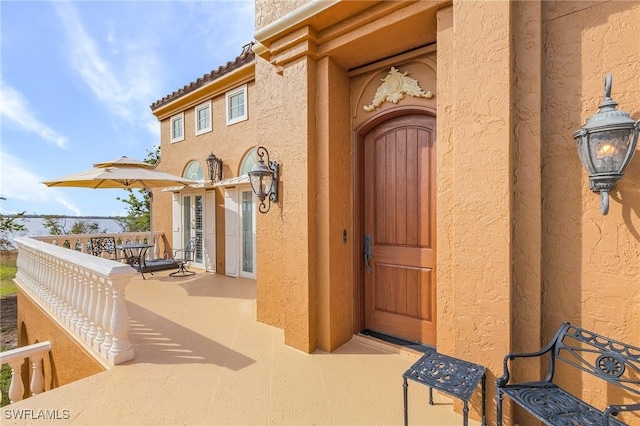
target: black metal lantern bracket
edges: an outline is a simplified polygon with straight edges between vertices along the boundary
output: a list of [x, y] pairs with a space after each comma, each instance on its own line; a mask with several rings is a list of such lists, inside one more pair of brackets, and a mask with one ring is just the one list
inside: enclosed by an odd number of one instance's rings
[[212, 153], [206, 158], [207, 165], [211, 182], [216, 182], [222, 180], [222, 159], [219, 158]]
[[[264, 213], [269, 211], [272, 202], [278, 202], [279, 172], [279, 164], [275, 161], [269, 160], [269, 154], [266, 148], [261, 146], [257, 148], [256, 153], [259, 159], [257, 164], [253, 166], [252, 170], [248, 172], [252, 189], [254, 193], [260, 201], [259, 212]], [[267, 198], [269, 200], [268, 204], [264, 202]], [[266, 165], [265, 163], [266, 156]]]
[[609, 193], [614, 187], [616, 183], [623, 175], [635, 152], [640, 128], [640, 121], [635, 122], [626, 111], [617, 110], [617, 103], [611, 98], [612, 78], [609, 73], [605, 79], [604, 98], [597, 113], [587, 119], [585, 125], [575, 132], [573, 136], [576, 141], [579, 157], [589, 176], [589, 186], [592, 191], [601, 193], [601, 211], [603, 215], [607, 215], [609, 208]]

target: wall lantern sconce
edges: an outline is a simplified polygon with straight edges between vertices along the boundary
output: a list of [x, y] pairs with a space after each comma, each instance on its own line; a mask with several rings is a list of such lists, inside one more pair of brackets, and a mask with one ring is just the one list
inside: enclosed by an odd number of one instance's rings
[[211, 182], [216, 182], [222, 180], [222, 160], [212, 153], [207, 156], [206, 160], [208, 167], [209, 175]]
[[631, 160], [635, 152], [640, 126], [640, 121], [634, 122], [627, 112], [616, 110], [617, 104], [611, 97], [612, 78], [609, 73], [605, 79], [604, 98], [597, 113], [587, 119], [585, 125], [575, 132], [573, 136], [576, 141], [579, 157], [583, 165], [588, 172], [591, 191], [600, 192], [601, 198], [601, 211], [603, 215], [607, 215], [609, 208], [609, 194], [618, 179], [622, 178], [625, 169]]
[[[271, 202], [278, 202], [278, 190], [279, 164], [274, 161], [269, 161], [269, 156], [268, 152], [264, 147], [260, 146], [256, 152], [259, 158], [258, 163], [253, 166], [252, 170], [248, 172], [252, 189], [255, 194], [261, 202], [259, 209], [260, 213], [265, 213], [269, 211]], [[265, 199], [268, 195], [269, 205], [265, 204]], [[265, 155], [267, 164], [266, 165], [264, 159]]]

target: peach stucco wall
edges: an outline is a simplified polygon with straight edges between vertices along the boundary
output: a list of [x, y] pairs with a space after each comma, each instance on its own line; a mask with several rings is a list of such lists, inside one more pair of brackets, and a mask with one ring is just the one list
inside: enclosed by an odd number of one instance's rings
[[[46, 341], [51, 343], [52, 350], [43, 360], [43, 369], [45, 377], [45, 391], [53, 389], [101, 372], [107, 369], [91, 355], [71, 336], [61, 327], [27, 295], [18, 288], [17, 292], [18, 302], [18, 316], [17, 320], [18, 328], [19, 346], [25, 346]], [[23, 379], [30, 374], [31, 367], [27, 361], [23, 367]], [[25, 397], [30, 396], [28, 386], [25, 390]], [[29, 383], [29, 380], [23, 380], [24, 383]]]
[[315, 63], [303, 57], [284, 68], [282, 76], [274, 73], [272, 67], [258, 59], [256, 65], [256, 83], [261, 87], [269, 87], [263, 95], [266, 113], [258, 119], [259, 137], [270, 152], [272, 159], [281, 163], [280, 198], [267, 214], [259, 216], [257, 220], [257, 259], [258, 263], [257, 294], [258, 320], [284, 328], [286, 343], [305, 351], [315, 350], [316, 318], [315, 302], [316, 292], [315, 257], [311, 248], [316, 244], [315, 227], [311, 225], [315, 215], [314, 181], [310, 175], [311, 166], [315, 160], [315, 146], [312, 132], [314, 109], [310, 96], [314, 89], [310, 76], [315, 74]]
[[[588, 179], [578, 159], [572, 135], [598, 108], [606, 72], [614, 74], [614, 99], [637, 120], [640, 108], [638, 20], [639, 2], [516, 2], [486, 2], [481, 4], [455, 1], [452, 7], [438, 11], [438, 155], [438, 248], [439, 328], [438, 349], [488, 366], [490, 377], [501, 374], [501, 357], [508, 351], [534, 350], [550, 339], [561, 322], [567, 321], [636, 345], [640, 342], [640, 240], [638, 232], [640, 201], [637, 157], [614, 192], [609, 216], [599, 214], [599, 196], [588, 190]], [[560, 374], [561, 383], [596, 404], [608, 390], [601, 381], [588, 377], [569, 378]], [[541, 366], [516, 372], [518, 378], [533, 378]], [[528, 416], [518, 416], [518, 421], [527, 423]]]
[[[640, 158], [637, 152], [624, 177], [612, 192], [609, 215], [603, 216], [600, 212], [599, 196], [588, 190], [588, 178], [576, 155], [572, 132], [581, 126], [589, 116], [593, 115], [602, 99], [605, 74], [613, 74], [612, 98], [637, 121], [640, 117], [640, 1], [599, 3], [544, 3], [543, 13], [544, 61], [543, 99], [545, 107], [542, 112], [544, 149], [543, 154], [543, 280], [543, 335], [547, 338], [562, 321], [568, 320], [600, 333], [640, 346]], [[603, 393], [616, 394], [599, 381], [585, 375], [581, 380], [565, 380], [565, 385], [591, 401], [599, 401]]]
[[[563, 320], [636, 345], [640, 342], [640, 164], [638, 155], [612, 193], [610, 214], [599, 214], [599, 197], [588, 189], [588, 179], [578, 159], [572, 135], [598, 107], [606, 72], [613, 73], [613, 96], [636, 120], [640, 119], [640, 44], [639, 39], [640, 5], [639, 1], [581, 2], [473, 2], [469, 1], [393, 3], [397, 9], [383, 15], [384, 4], [377, 3], [329, 26], [326, 10], [320, 19], [298, 20], [287, 30], [285, 8], [268, 7], [265, 1], [256, 1], [257, 35], [266, 24], [278, 24], [280, 33], [264, 32], [265, 53], [256, 60], [256, 84], [278, 98], [267, 107], [273, 115], [268, 129], [260, 125], [263, 135], [280, 135], [276, 145], [287, 168], [294, 152], [306, 157], [306, 184], [283, 177], [282, 211], [259, 222], [260, 238], [286, 239], [286, 230], [304, 230], [287, 224], [283, 213], [295, 207], [305, 225], [310, 244], [296, 246], [300, 251], [283, 250], [259, 255], [259, 260], [275, 260], [271, 275], [258, 275], [260, 317], [285, 329], [289, 344], [308, 351], [316, 345], [331, 348], [340, 340], [326, 337], [345, 330], [331, 319], [337, 314], [340, 322], [349, 321], [347, 304], [331, 297], [357, 285], [358, 241], [340, 247], [338, 233], [343, 222], [350, 237], [355, 231], [345, 214], [357, 215], [352, 196], [332, 184], [345, 177], [353, 186], [357, 170], [353, 152], [343, 146], [345, 120], [338, 117], [344, 109], [345, 82], [349, 79], [350, 109], [360, 88], [355, 71], [398, 55], [429, 44], [428, 34], [437, 34], [437, 84], [434, 101], [437, 118], [438, 256], [438, 350], [488, 366], [488, 395], [494, 395], [493, 379], [502, 374], [502, 359], [507, 352], [535, 350], [548, 341]], [[594, 402], [607, 390], [586, 376], [571, 380], [561, 377], [568, 387]], [[516, 378], [536, 378], [542, 366], [535, 365], [516, 371]], [[315, 191], [316, 198], [289, 206], [289, 199], [303, 199], [295, 190]], [[348, 126], [353, 131], [363, 121], [351, 109]], [[507, 412], [512, 421], [528, 422], [524, 416]], [[353, 163], [350, 167], [331, 163], [346, 158]], [[335, 14], [345, 13], [346, 6], [335, 5]], [[406, 99], [399, 106], [417, 105], [416, 100]], [[471, 404], [477, 418], [479, 401], [474, 399]], [[344, 208], [335, 209], [334, 192]], [[300, 272], [292, 283], [289, 268]], [[362, 49], [369, 41], [376, 49]]]
[[[259, 127], [261, 140], [267, 141], [272, 157], [281, 163], [281, 199], [268, 214], [258, 216], [258, 259], [257, 294], [258, 320], [284, 328], [286, 343], [304, 351], [322, 350], [331, 351], [348, 341], [354, 332], [354, 267], [361, 245], [360, 237], [354, 226], [354, 177], [353, 132], [355, 127], [387, 107], [365, 116], [360, 114], [362, 105], [371, 102], [380, 81], [392, 63], [368, 71], [353, 83], [348, 72], [358, 65], [367, 65], [371, 59], [381, 59], [370, 49], [363, 49], [363, 32], [336, 30], [323, 40], [318, 35], [321, 28], [337, 16], [346, 16], [355, 9], [373, 6], [372, 14], [353, 17], [337, 24], [353, 28], [369, 23], [370, 29], [384, 39], [382, 55], [401, 53], [412, 40], [406, 38], [419, 27], [403, 24], [426, 15], [435, 16], [435, 2], [424, 2], [405, 9], [397, 4], [354, 3], [344, 2], [335, 15], [329, 11], [311, 25], [296, 25], [286, 34], [269, 40], [271, 57], [256, 58], [256, 84], [264, 101]], [[256, 2], [256, 17], [275, 12], [270, 3]], [[259, 32], [261, 21], [279, 27], [278, 16], [267, 20], [257, 19]], [[390, 35], [386, 30], [390, 20], [395, 30]], [[424, 34], [435, 36], [435, 26]], [[357, 97], [352, 90], [355, 84], [359, 85]], [[430, 101], [434, 112], [436, 101]]]
[[[232, 79], [228, 84], [219, 87], [214, 84], [206, 85], [200, 90], [189, 94], [193, 98], [186, 102], [164, 108], [159, 118], [161, 123], [161, 160], [158, 169], [181, 177], [190, 161], [197, 161], [204, 170], [205, 180], [209, 180], [206, 158], [211, 152], [223, 160], [223, 179], [238, 176], [240, 164], [247, 152], [259, 145], [256, 119], [259, 114], [259, 101], [253, 78], [253, 68], [246, 76], [243, 72], [237, 81]], [[163, 231], [169, 247], [175, 248], [177, 244], [173, 240], [172, 198], [173, 193], [154, 189], [153, 214], [153, 225], [155, 231]], [[182, 194], [196, 193], [202, 194], [206, 191], [216, 191], [216, 227], [217, 231], [215, 268], [217, 273], [225, 273], [224, 220], [224, 189], [213, 189], [209, 183], [205, 188], [180, 190]], [[225, 92], [247, 83], [248, 120], [227, 126], [225, 112]], [[195, 106], [211, 100], [212, 112], [212, 131], [199, 135], [195, 135]], [[184, 141], [170, 143], [170, 118], [179, 113], [184, 113]], [[207, 216], [212, 212], [205, 212]]]
[[[452, 8], [440, 10], [438, 16], [438, 179], [438, 338], [437, 347], [440, 352], [487, 366], [488, 395], [493, 395], [492, 384], [500, 371], [502, 357], [511, 350], [512, 250], [512, 186], [513, 180], [512, 145], [513, 134], [511, 57], [510, 2], [485, 2], [477, 3], [455, 2]], [[480, 401], [473, 399], [472, 405], [476, 411]], [[482, 13], [483, 19], [476, 19]]]

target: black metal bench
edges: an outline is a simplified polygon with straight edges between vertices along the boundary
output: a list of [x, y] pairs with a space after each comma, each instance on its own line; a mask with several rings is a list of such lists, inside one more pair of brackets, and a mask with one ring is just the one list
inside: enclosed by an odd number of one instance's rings
[[[602, 411], [584, 402], [553, 383], [556, 362], [563, 362], [577, 369], [576, 373], [585, 372], [601, 379], [629, 393], [635, 401], [640, 402], [640, 348], [600, 335], [565, 322], [561, 326], [552, 340], [541, 351], [530, 353], [511, 353], [504, 358], [504, 375], [496, 380], [497, 425], [502, 426], [502, 401], [504, 394], [546, 425], [626, 425], [614, 417], [624, 411], [640, 411], [640, 403], [621, 405], [610, 404]], [[528, 358], [549, 356], [549, 364], [546, 378], [540, 381], [519, 383], [510, 383], [509, 362], [519, 358]]]

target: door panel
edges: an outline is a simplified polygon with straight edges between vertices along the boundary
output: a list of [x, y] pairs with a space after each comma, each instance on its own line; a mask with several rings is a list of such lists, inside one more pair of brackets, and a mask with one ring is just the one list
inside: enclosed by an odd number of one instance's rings
[[198, 237], [198, 244], [196, 247], [194, 259], [191, 263], [196, 267], [203, 269], [205, 268], [203, 251], [204, 243], [204, 206], [203, 202], [204, 198], [202, 195], [183, 195], [182, 200], [182, 224], [183, 228], [182, 237], [182, 248], [186, 247], [188, 240], [193, 237]]
[[390, 119], [375, 128], [364, 137], [364, 232], [372, 235], [372, 269], [370, 273], [365, 272], [365, 328], [415, 341], [436, 345], [435, 284], [435, 118], [419, 115], [409, 115]]
[[203, 254], [204, 236], [204, 230], [203, 195], [194, 195], [194, 204], [193, 208], [194, 212], [194, 236], [198, 238], [198, 243], [196, 247], [194, 263], [197, 266], [204, 269], [204, 258]]

